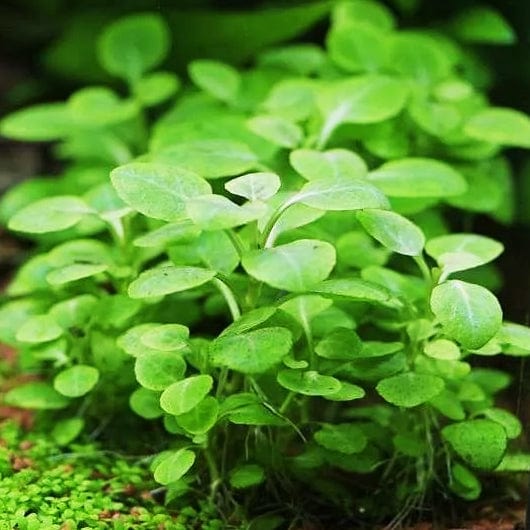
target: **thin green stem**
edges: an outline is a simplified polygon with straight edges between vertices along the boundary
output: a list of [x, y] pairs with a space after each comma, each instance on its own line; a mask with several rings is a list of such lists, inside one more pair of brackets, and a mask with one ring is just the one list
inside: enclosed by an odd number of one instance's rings
[[234, 230], [228, 229], [224, 231], [228, 236], [236, 249], [237, 253], [238, 253], [239, 257], [242, 257], [245, 252], [246, 251], [245, 246], [241, 238]]
[[223, 281], [216, 277], [212, 280], [214, 284], [218, 289], [221, 293], [225, 300], [229, 309], [231, 316], [234, 321], [238, 320], [241, 316], [241, 311], [235, 296], [233, 292], [227, 284]]
[[210, 477], [210, 501], [214, 502], [217, 490], [222, 482], [218, 467], [214, 457], [210, 448], [206, 447], [203, 451]]
[[422, 254], [413, 258], [420, 270], [425, 281], [431, 290], [433, 283], [433, 279], [431, 271], [428, 266]]
[[276, 224], [283, 213], [291, 206], [297, 202], [292, 198], [290, 198], [278, 207], [272, 215], [266, 225], [263, 231], [260, 243], [261, 248], [271, 248], [274, 244], [276, 237], [274, 230]]
[[279, 413], [284, 415], [295, 396], [295, 394], [293, 391], [289, 391], [289, 392], [281, 405], [279, 409]]

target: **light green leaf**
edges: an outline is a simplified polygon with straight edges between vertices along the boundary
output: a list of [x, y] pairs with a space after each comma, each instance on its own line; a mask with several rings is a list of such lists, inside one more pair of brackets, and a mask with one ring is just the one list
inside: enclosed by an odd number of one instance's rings
[[146, 233], [136, 238], [133, 242], [134, 246], [151, 248], [159, 246], [163, 247], [167, 247], [177, 243], [189, 243], [196, 239], [200, 234], [200, 230], [188, 219], [174, 223], [170, 223], [162, 226], [161, 227]]
[[163, 351], [171, 351], [180, 350], [186, 346], [189, 335], [189, 330], [186, 326], [179, 324], [163, 324], [154, 327], [150, 327], [146, 332], [141, 335], [140, 339], [142, 343], [151, 348]]
[[87, 365], [77, 365], [66, 369], [57, 374], [53, 382], [55, 390], [65, 396], [74, 398], [82, 396], [91, 391], [97, 383], [99, 379], [99, 371], [94, 367]]
[[285, 118], [273, 115], [260, 115], [249, 119], [246, 124], [253, 133], [264, 138], [272, 143], [281, 147], [292, 149], [296, 148], [301, 142], [304, 135], [303, 130], [299, 126]]
[[187, 201], [186, 206], [186, 210], [187, 214], [198, 227], [204, 230], [222, 230], [246, 224], [263, 216], [266, 211], [266, 206], [261, 203], [248, 203], [242, 206], [236, 204], [226, 197], [219, 195], [211, 194], [196, 197]]
[[319, 71], [326, 62], [326, 56], [323, 50], [317, 45], [308, 43], [296, 43], [275, 48], [267, 49], [259, 55], [258, 59], [259, 65], [268, 68], [273, 68], [303, 76], [309, 76]]
[[155, 419], [160, 417], [163, 415], [163, 411], [160, 406], [160, 398], [158, 392], [151, 391], [145, 388], [138, 388], [130, 395], [129, 404], [132, 410], [138, 415], [146, 419]]
[[386, 378], [381, 380], [376, 387], [377, 392], [387, 401], [397, 406], [404, 407], [414, 407], [428, 401], [433, 398], [444, 389], [444, 381], [439, 377], [433, 375], [423, 374], [418, 374], [411, 372]]
[[459, 347], [452, 341], [445, 339], [437, 339], [430, 342], [427, 342], [424, 347], [424, 353], [428, 356], [435, 359], [444, 360], [456, 360], [460, 359], [461, 355]]
[[315, 81], [305, 78], [298, 79], [288, 79], [280, 81], [274, 85], [262, 105], [265, 110], [272, 115], [277, 115], [290, 121], [295, 122], [301, 121], [306, 119], [313, 113], [315, 101], [314, 95], [315, 91]]
[[[217, 231], [204, 231], [194, 243], [188, 246], [191, 250], [195, 252], [199, 260], [207, 267], [212, 270], [226, 274], [230, 274], [235, 270], [239, 263], [240, 259], [238, 252], [227, 233], [223, 231], [215, 230]], [[170, 254], [171, 258], [175, 261], [174, 256]]]
[[342, 0], [335, 5], [332, 14], [332, 22], [334, 26], [340, 27], [344, 25], [348, 25], [353, 22], [360, 22], [385, 31], [392, 30], [395, 26], [396, 22], [392, 13], [387, 7], [378, 2], [370, 0]]
[[154, 477], [157, 482], [163, 485], [167, 485], [175, 482], [181, 479], [193, 465], [196, 457], [194, 452], [188, 449], [178, 449], [180, 450], [170, 452], [161, 459], [154, 470]]
[[50, 410], [61, 409], [67, 406], [70, 402], [70, 400], [56, 391], [50, 384], [43, 382], [30, 382], [14, 388], [6, 393], [4, 397], [4, 402], [8, 405], [23, 408], [39, 410]]
[[262, 200], [264, 201], [275, 195], [281, 187], [281, 182], [280, 178], [277, 174], [268, 172], [259, 172], [255, 173], [251, 173], [232, 179], [225, 183], [225, 189], [234, 195], [243, 197], [250, 201]]
[[485, 470], [493, 470], [499, 465], [505, 453], [507, 444], [506, 434], [504, 428], [499, 424], [493, 421], [486, 419], [476, 419], [453, 424], [447, 426], [442, 429], [443, 436], [461, 458], [473, 467]]
[[303, 371], [288, 369], [278, 371], [277, 380], [280, 385], [285, 388], [296, 393], [311, 396], [323, 396], [332, 395], [338, 392], [341, 388], [341, 382], [337, 379], [333, 377], [320, 374], [314, 370], [307, 371]]
[[141, 105], [149, 107], [157, 105], [167, 100], [177, 92], [180, 86], [180, 82], [177, 76], [173, 73], [160, 71], [144, 76], [135, 83], [133, 87], [134, 95]]
[[293, 317], [308, 331], [311, 327], [311, 320], [327, 309], [332, 306], [332, 301], [321, 296], [317, 295], [300, 295], [289, 299], [280, 306], [281, 309], [285, 311]]
[[362, 349], [362, 343], [358, 335], [353, 330], [342, 328], [338, 328], [322, 339], [315, 347], [315, 352], [320, 356], [327, 359], [340, 360], [349, 360], [357, 358]]
[[197, 86], [215, 98], [225, 102], [232, 102], [237, 97], [241, 82], [241, 77], [238, 71], [230, 65], [222, 63], [218, 61], [206, 60], [196, 60], [191, 62], [188, 68], [188, 72], [191, 79]]
[[218, 338], [211, 343], [210, 350], [210, 357], [213, 364], [220, 366], [224, 366], [242, 373], [253, 374], [266, 372], [281, 361], [284, 356], [288, 354], [292, 346], [292, 335], [287, 329], [279, 327], [268, 327], [236, 335], [226, 335]]
[[30, 317], [18, 330], [16, 334], [16, 340], [20, 342], [31, 343], [39, 343], [51, 341], [56, 339], [63, 335], [64, 330], [51, 315], [44, 314]]
[[356, 217], [367, 232], [379, 242], [392, 251], [400, 254], [412, 256], [417, 256], [421, 254], [425, 241], [425, 236], [420, 228], [406, 218], [394, 212], [376, 209], [366, 209], [356, 213]]
[[308, 149], [298, 149], [291, 152], [289, 158], [291, 164], [294, 169], [307, 180], [315, 180], [328, 179], [332, 180], [365, 178], [368, 170], [365, 162], [360, 156], [350, 150], [338, 148], [325, 151], [320, 151]]
[[163, 410], [170, 414], [177, 416], [188, 412], [198, 405], [207, 395], [210, 391], [213, 385], [213, 380], [211, 376], [207, 375], [197, 375], [176, 382], [165, 389], [160, 398], [160, 404]]
[[515, 32], [499, 11], [487, 6], [479, 6], [481, 5], [468, 8], [458, 14], [451, 24], [451, 28], [458, 39], [473, 43], [485, 44], [506, 45], [515, 43], [517, 39]]
[[129, 329], [117, 338], [117, 345], [130, 355], [136, 357], [144, 354], [148, 352], [158, 352], [155, 350], [151, 349], [144, 344], [141, 339], [144, 334], [153, 329], [159, 328], [160, 324], [152, 323], [143, 323]]
[[514, 454], [505, 454], [505, 455], [499, 465], [495, 469], [496, 472], [530, 472], [530, 454], [524, 453], [516, 453]]
[[5, 117], [0, 123], [0, 135], [16, 140], [31, 141], [48, 141], [57, 140], [69, 136], [73, 131], [74, 124], [68, 108], [66, 104], [62, 103], [50, 103], [31, 106], [12, 113]]
[[211, 193], [211, 187], [205, 180], [193, 173], [179, 167], [172, 167], [148, 163], [137, 162], [118, 167], [111, 172], [112, 183], [118, 194], [129, 206], [147, 216], [168, 221], [180, 221], [185, 215], [185, 201], [197, 196]]
[[385, 209], [389, 207], [388, 201], [380, 190], [366, 181], [360, 180], [349, 180], [343, 179], [331, 181], [325, 177], [317, 180], [313, 180], [305, 184], [300, 191], [289, 201], [292, 203], [300, 203], [315, 208], [330, 211], [344, 211], [357, 210], [367, 208], [380, 208]]
[[367, 439], [361, 428], [358, 425], [349, 423], [337, 424], [326, 424], [319, 430], [314, 433], [314, 438], [317, 443], [329, 450], [338, 452], [349, 455], [358, 453], [364, 450], [367, 445]]
[[469, 470], [465, 467], [457, 463], [454, 463], [451, 468], [451, 478], [450, 487], [452, 491], [465, 500], [475, 500], [480, 496], [481, 490], [481, 484], [477, 477]]
[[106, 28], [100, 37], [98, 43], [98, 56], [102, 65], [108, 72], [131, 82], [137, 81], [145, 72], [157, 66], [165, 57], [169, 49], [170, 43], [169, 31], [162, 17], [156, 14], [142, 13], [127, 16], [116, 21]]
[[463, 177], [449, 165], [433, 159], [423, 158], [407, 158], [388, 162], [368, 174], [368, 179], [390, 197], [404, 197], [415, 198], [426, 197], [439, 198], [462, 194], [466, 189], [466, 183]]
[[263, 306], [249, 311], [243, 314], [231, 324], [221, 333], [220, 337], [231, 335], [235, 335], [247, 332], [270, 319], [276, 312], [278, 308], [271, 306]]
[[177, 267], [169, 265], [143, 271], [140, 276], [129, 285], [128, 293], [131, 298], [143, 298], [167, 295], [172, 293], [184, 291], [200, 286], [209, 281], [215, 276], [216, 272], [207, 269], [195, 267]]
[[229, 422], [239, 425], [275, 426], [286, 426], [286, 421], [259, 402], [254, 404], [249, 404], [236, 409], [229, 413]]
[[[257, 157], [244, 142], [225, 139], [203, 139], [197, 140], [182, 141], [152, 155], [153, 161], [174, 166], [178, 166], [195, 172], [205, 178], [210, 179], [220, 178], [238, 175], [253, 169], [257, 162]], [[202, 192], [204, 194], [209, 193], [210, 189]]]
[[341, 297], [362, 301], [369, 301], [379, 303], [389, 302], [392, 298], [391, 293], [383, 287], [375, 283], [358, 278], [349, 278], [345, 279], [335, 279], [323, 281], [311, 289], [313, 291], [325, 295]]
[[261, 466], [254, 464], [246, 464], [236, 468], [231, 471], [229, 480], [232, 487], [236, 489], [243, 489], [258, 485], [265, 480], [265, 471]]
[[429, 402], [435, 409], [443, 415], [452, 420], [458, 421], [466, 419], [466, 413], [457, 395], [449, 390], [445, 389], [429, 401]]
[[216, 399], [212, 396], [208, 396], [201, 401], [198, 405], [188, 412], [180, 415], [176, 418], [177, 424], [187, 432], [194, 435], [204, 434], [210, 430], [215, 424], [217, 420], [219, 409], [219, 405]]
[[73, 417], [58, 421], [53, 428], [51, 434], [57, 444], [63, 446], [67, 445], [80, 435], [84, 427], [85, 423], [83, 419], [78, 417]]
[[363, 398], [366, 394], [363, 388], [357, 385], [347, 382], [341, 381], [341, 388], [337, 391], [330, 394], [325, 394], [324, 399], [332, 401], [349, 401]]
[[530, 148], [530, 118], [525, 114], [510, 108], [490, 107], [481, 110], [472, 116], [466, 123], [464, 127], [464, 132], [471, 138], [482, 141], [497, 144], [517, 147]]
[[106, 271], [109, 267], [105, 264], [93, 264], [77, 263], [75, 264], [67, 265], [51, 271], [46, 276], [47, 282], [52, 285], [62, 285], [85, 278], [94, 276]]
[[65, 195], [45, 198], [32, 203], [16, 212], [14, 216], [9, 220], [8, 227], [12, 230], [31, 233], [43, 233], [59, 231], [73, 227], [89, 214], [94, 213], [92, 209], [81, 199], [77, 197]]
[[251, 276], [276, 288], [296, 292], [306, 291], [329, 276], [335, 264], [335, 248], [327, 242], [316, 240], [302, 239], [297, 241], [272, 248], [248, 252], [243, 256], [242, 263], [244, 268]]
[[518, 438], [522, 432], [522, 425], [519, 419], [514, 415], [508, 411], [500, 408], [490, 408], [480, 411], [480, 414], [493, 421], [500, 424], [505, 429], [507, 438], [512, 439]]
[[450, 280], [433, 288], [431, 299], [431, 308], [435, 316], [441, 323], [445, 332], [451, 337], [457, 340], [465, 347], [469, 349], [479, 348], [488, 342], [499, 330], [502, 322], [502, 310], [495, 296], [489, 291], [481, 286], [457, 280]]
[[182, 356], [178, 353], [166, 351], [158, 352], [147, 352], [141, 355], [136, 358], [134, 370], [137, 381], [144, 387], [150, 390], [157, 391], [162, 391], [175, 382], [181, 380], [184, 376], [186, 369], [186, 364]]
[[511, 352], [513, 355], [513, 349], [520, 352], [520, 355], [529, 354], [530, 350], [530, 328], [519, 324], [508, 322], [504, 322], [496, 337], [497, 341], [503, 345], [511, 346]]

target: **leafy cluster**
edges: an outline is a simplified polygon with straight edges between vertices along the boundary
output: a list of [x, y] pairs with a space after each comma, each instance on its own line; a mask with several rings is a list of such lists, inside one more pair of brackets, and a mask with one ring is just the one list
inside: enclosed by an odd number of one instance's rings
[[24, 234], [37, 244], [37, 252], [21, 267], [8, 288], [8, 300], [0, 310], [0, 340], [19, 348], [23, 369], [43, 373], [43, 379], [11, 390], [5, 400], [13, 405], [51, 410], [66, 441], [76, 438], [86, 421], [102, 421], [131, 411], [166, 428], [167, 448], [153, 462], [154, 477], [173, 499], [198, 489], [228, 507], [244, 488], [264, 491], [279, 504], [301, 486], [349, 509], [383, 516], [378, 493], [386, 497], [390, 514], [420, 505], [426, 493], [444, 484], [461, 497], [472, 500], [480, 495], [479, 470], [521, 470], [529, 465], [525, 456], [507, 454], [508, 442], [522, 432], [518, 418], [494, 405], [494, 396], [510, 384], [510, 376], [493, 368], [470, 368], [474, 356], [530, 355], [530, 329], [502, 321], [502, 311], [492, 291], [491, 263], [503, 250], [502, 244], [485, 236], [451, 231], [448, 219], [479, 212], [508, 223], [512, 217], [513, 189], [509, 165], [501, 153], [502, 146], [530, 147], [530, 119], [513, 109], [491, 107], [480, 89], [480, 68], [462, 46], [437, 31], [398, 30], [392, 13], [370, 0], [350, 0], [334, 6], [325, 49], [313, 44], [297, 44], [269, 50], [257, 57], [254, 67], [243, 71], [213, 60], [196, 60], [189, 65], [190, 84], [183, 87], [174, 74], [156, 70], [171, 46], [164, 20], [153, 14], [130, 15], [105, 29], [97, 42], [100, 64], [127, 87], [126, 96], [101, 85], [78, 90], [65, 102], [37, 105], [4, 118], [1, 133], [20, 140], [52, 141], [66, 168], [60, 177], [31, 179], [10, 191], [1, 201], [0, 214], [10, 229]]

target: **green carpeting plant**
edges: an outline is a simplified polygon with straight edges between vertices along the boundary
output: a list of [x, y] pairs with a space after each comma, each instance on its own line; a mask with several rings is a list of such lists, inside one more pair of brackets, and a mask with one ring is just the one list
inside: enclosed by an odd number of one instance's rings
[[530, 119], [513, 109], [491, 107], [480, 90], [481, 70], [462, 47], [439, 32], [397, 29], [393, 14], [375, 1], [351, 0], [334, 6], [325, 50], [314, 44], [295, 44], [261, 53], [254, 67], [244, 71], [205, 58], [189, 64], [190, 86], [182, 87], [174, 74], [157, 70], [170, 48], [164, 21], [155, 14], [136, 14], [105, 28], [97, 43], [101, 64], [127, 87], [126, 97], [107, 87], [86, 87], [64, 102], [45, 104], [18, 111], [2, 120], [1, 133], [16, 140], [55, 141], [54, 152], [65, 164], [61, 177], [32, 179], [11, 190], [1, 201], [0, 214], [10, 229], [36, 242], [36, 252], [13, 277], [0, 313], [0, 340], [18, 348], [22, 370], [40, 373], [41, 379], [10, 390], [5, 399], [10, 405], [51, 410], [64, 437], [75, 440], [86, 422], [105, 424], [133, 412], [166, 428], [168, 447], [153, 460], [154, 478], [167, 489], [168, 500], [199, 491], [226, 511], [238, 504], [254, 505], [263, 491], [263, 511], [284, 505], [286, 496], [299, 508], [305, 503], [336, 504], [359, 519], [395, 516], [395, 522], [423, 503], [427, 494], [448, 489], [464, 499], [476, 499], [481, 493], [480, 471], [525, 470], [528, 457], [508, 452], [509, 440], [519, 437], [522, 425], [512, 413], [494, 406], [495, 395], [510, 384], [510, 376], [494, 368], [471, 368], [473, 358], [500, 355], [530, 356], [530, 329], [503, 320], [495, 294], [496, 274], [489, 264], [503, 251], [502, 243], [457, 227], [468, 226], [475, 212], [509, 223], [512, 215], [512, 180], [502, 146], [530, 147]]

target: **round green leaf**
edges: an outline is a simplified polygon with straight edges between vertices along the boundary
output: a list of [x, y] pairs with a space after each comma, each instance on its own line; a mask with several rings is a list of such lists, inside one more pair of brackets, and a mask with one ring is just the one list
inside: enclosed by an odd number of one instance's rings
[[287, 329], [279, 327], [270, 327], [255, 330], [243, 334], [223, 336], [218, 338], [211, 343], [210, 350], [211, 361], [216, 365], [224, 366], [242, 373], [253, 374], [265, 372], [280, 362], [285, 355], [289, 352], [292, 346], [292, 335]]
[[394, 29], [396, 22], [392, 13], [387, 7], [373, 0], [344, 0], [335, 5], [332, 12], [332, 21], [334, 26], [347, 26], [354, 22], [359, 22], [386, 31]]
[[270, 114], [279, 116], [293, 122], [298, 122], [307, 119], [314, 111], [315, 102], [314, 97], [315, 89], [314, 80], [305, 78], [295, 78], [293, 79], [287, 79], [277, 82], [272, 88], [263, 102], [262, 107]]
[[335, 264], [335, 248], [327, 242], [316, 240], [302, 239], [297, 241], [272, 248], [248, 252], [243, 256], [242, 264], [247, 273], [259, 280], [279, 289], [296, 292], [306, 291], [329, 276]]
[[461, 458], [473, 467], [485, 470], [493, 470], [499, 465], [505, 453], [507, 445], [507, 438], [504, 428], [499, 424], [488, 419], [476, 419], [453, 424], [443, 428], [442, 432], [443, 436]]
[[339, 390], [330, 394], [325, 394], [324, 399], [332, 401], [349, 401], [363, 398], [366, 394], [363, 388], [357, 385], [348, 382], [340, 381], [341, 385]]
[[493, 421], [502, 425], [506, 432], [506, 436], [510, 439], [516, 439], [522, 434], [522, 425], [519, 419], [514, 415], [508, 411], [500, 408], [489, 408], [479, 412], [480, 414]]
[[400, 254], [412, 256], [417, 256], [421, 254], [425, 241], [425, 237], [421, 229], [406, 218], [394, 212], [375, 209], [368, 209], [357, 212], [356, 216], [360, 223], [371, 236], [392, 251]]
[[73, 227], [89, 214], [94, 212], [81, 198], [65, 195], [45, 198], [32, 203], [16, 212], [14, 216], [9, 220], [8, 227], [12, 230], [31, 233], [43, 233], [60, 231]]
[[131, 395], [129, 401], [129, 405], [134, 412], [145, 419], [155, 419], [160, 417], [163, 415], [163, 411], [160, 406], [160, 396], [158, 392], [151, 391], [145, 388], [137, 388]]
[[54, 387], [59, 393], [72, 398], [83, 396], [92, 390], [99, 380], [99, 371], [95, 367], [87, 365], [77, 365], [66, 369], [58, 373], [54, 380]]
[[213, 385], [213, 380], [211, 376], [207, 375], [197, 375], [174, 383], [164, 390], [160, 398], [160, 404], [163, 410], [169, 413], [177, 416], [188, 412], [198, 405], [204, 399], [211, 389]]
[[176, 419], [178, 425], [190, 434], [197, 435], [206, 433], [214, 426], [217, 420], [219, 409], [219, 405], [216, 399], [212, 396], [208, 396], [199, 403], [198, 405], [188, 412], [180, 415]]
[[255, 173], [251, 173], [232, 179], [225, 183], [225, 189], [235, 195], [243, 197], [251, 201], [262, 200], [266, 200], [275, 195], [280, 188], [281, 184], [280, 178], [277, 174], [268, 172], [259, 172]]
[[468, 469], [460, 464], [456, 463], [451, 468], [451, 475], [452, 479], [450, 485], [451, 490], [459, 496], [467, 500], [475, 500], [480, 496], [481, 490], [481, 484], [477, 477]]
[[363, 451], [367, 444], [367, 439], [362, 430], [358, 425], [347, 423], [341, 424], [327, 424], [321, 429], [314, 434], [315, 441], [326, 449], [350, 455]]
[[432, 159], [422, 158], [406, 158], [388, 162], [368, 174], [368, 179], [390, 197], [406, 197], [413, 198], [426, 197], [439, 198], [462, 194], [466, 191], [466, 182], [460, 174], [447, 164]]
[[152, 351], [156, 352], [158, 350], [149, 348], [141, 339], [148, 331], [158, 328], [161, 324], [151, 323], [144, 323], [139, 325], [138, 325], [131, 328], [121, 335], [118, 338], [116, 342], [119, 347], [123, 349], [126, 353], [135, 357], [142, 355], [145, 353]]
[[58, 445], [67, 445], [76, 438], [80, 434], [84, 427], [85, 423], [83, 419], [78, 417], [73, 417], [58, 421], [54, 426], [52, 430], [51, 435]]
[[188, 68], [188, 72], [192, 81], [200, 88], [215, 98], [227, 102], [234, 100], [238, 93], [241, 82], [240, 74], [236, 69], [229, 65], [218, 61], [206, 60], [196, 60], [191, 62]]
[[452, 341], [445, 339], [438, 339], [426, 343], [424, 347], [424, 353], [428, 356], [435, 359], [444, 360], [456, 360], [460, 359], [461, 355], [460, 349], [457, 344]]
[[433, 288], [430, 302], [433, 313], [441, 323], [445, 332], [451, 337], [455, 339], [468, 349], [476, 349], [481, 347], [489, 341], [500, 329], [502, 322], [502, 310], [496, 297], [489, 291], [481, 286], [457, 280], [450, 280]]
[[318, 295], [299, 295], [289, 299], [280, 306], [282, 310], [288, 313], [300, 323], [304, 328], [308, 328], [315, 317], [333, 305], [333, 301]]
[[358, 335], [353, 330], [342, 328], [338, 328], [322, 339], [315, 347], [315, 352], [320, 356], [327, 359], [340, 360], [349, 360], [357, 358], [362, 349], [362, 343]]
[[135, 96], [142, 106], [152, 106], [157, 105], [167, 100], [177, 92], [180, 86], [180, 82], [177, 76], [170, 72], [164, 72], [160, 71], [147, 75], [138, 80], [133, 87]]
[[221, 333], [220, 337], [231, 335], [235, 335], [244, 333], [256, 327], [270, 319], [277, 311], [277, 307], [267, 306], [264, 306], [257, 308], [243, 314], [231, 324]]
[[301, 142], [304, 136], [303, 131], [301, 127], [285, 118], [279, 116], [269, 115], [259, 115], [248, 120], [247, 125], [253, 133], [264, 138], [272, 143], [281, 147], [292, 149], [296, 148]]
[[182, 449], [170, 452], [161, 459], [154, 470], [154, 477], [157, 482], [163, 485], [167, 485], [175, 482], [181, 479], [193, 465], [196, 457], [193, 451], [186, 449]]
[[186, 364], [182, 356], [178, 353], [166, 351], [154, 352], [145, 353], [136, 358], [134, 371], [138, 382], [144, 387], [150, 390], [159, 391], [165, 390], [171, 384], [182, 379], [186, 370]]
[[170, 46], [170, 40], [169, 31], [162, 17], [158, 14], [142, 13], [127, 16], [120, 19], [105, 28], [98, 42], [98, 56], [103, 67], [110, 73], [130, 81], [137, 81], [143, 73], [157, 66], [165, 58]]
[[414, 407], [428, 401], [441, 392], [444, 388], [444, 381], [439, 377], [433, 375], [423, 374], [417, 374], [411, 372], [397, 375], [383, 379], [379, 382], [376, 388], [377, 392], [387, 401], [397, 406], [404, 407]]
[[179, 222], [166, 224], [159, 228], [146, 233], [132, 241], [135, 246], [151, 248], [159, 246], [164, 247], [168, 247], [173, 244], [182, 243], [189, 243], [195, 240], [200, 235], [200, 230], [188, 219]]
[[360, 156], [350, 150], [337, 148], [325, 151], [321, 151], [306, 149], [299, 149], [291, 152], [289, 158], [291, 164], [295, 170], [307, 180], [313, 180], [328, 179], [332, 180], [349, 179], [356, 179], [365, 177], [368, 170], [365, 162]]
[[512, 44], [517, 40], [516, 34], [509, 24], [504, 18], [500, 12], [487, 6], [476, 5], [458, 13], [457, 17], [451, 22], [451, 28], [458, 39], [472, 43], [501, 45]]
[[231, 471], [229, 479], [231, 486], [236, 489], [243, 489], [258, 485], [265, 480], [265, 472], [262, 467], [255, 464], [246, 464], [248, 465], [243, 465], [236, 468]]
[[172, 167], [149, 163], [135, 162], [118, 167], [111, 172], [111, 181], [118, 194], [123, 201], [134, 209], [147, 216], [168, 221], [174, 221], [181, 220], [185, 215], [185, 201], [196, 196], [212, 193], [211, 187], [206, 181], [194, 173], [180, 167]]
[[215, 276], [216, 272], [206, 269], [195, 267], [186, 267], [164, 266], [142, 272], [138, 278], [129, 285], [128, 293], [131, 298], [144, 298], [156, 296], [161, 296], [177, 292], [185, 291], [201, 285], [208, 282]]
[[16, 340], [20, 342], [31, 343], [36, 343], [47, 342], [58, 338], [63, 335], [64, 330], [51, 315], [44, 315], [38, 315], [30, 317], [18, 330], [16, 336]]
[[311, 396], [322, 396], [333, 395], [341, 389], [341, 382], [337, 379], [333, 377], [320, 374], [315, 371], [302, 371], [288, 369], [279, 371], [277, 376], [277, 380], [280, 385], [289, 390], [301, 394]]
[[189, 337], [189, 330], [186, 326], [179, 324], [165, 324], [148, 328], [140, 337], [141, 342], [150, 348], [169, 352], [182, 349], [187, 345], [187, 341]]
[[70, 400], [55, 390], [50, 384], [43, 382], [31, 382], [14, 388], [6, 393], [4, 397], [4, 402], [8, 405], [27, 409], [46, 410], [62, 409], [70, 403]]

